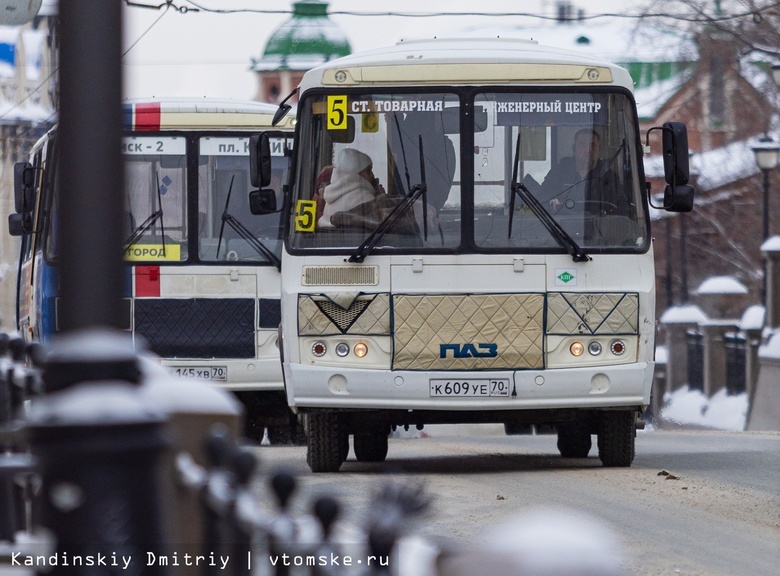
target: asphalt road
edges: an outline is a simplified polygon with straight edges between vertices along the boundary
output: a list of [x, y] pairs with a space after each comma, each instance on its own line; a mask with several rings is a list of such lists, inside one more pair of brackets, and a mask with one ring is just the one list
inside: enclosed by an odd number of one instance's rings
[[308, 510], [316, 496], [326, 494], [337, 497], [343, 506], [343, 525], [362, 525], [371, 509], [371, 498], [384, 480], [423, 486], [433, 500], [427, 513], [410, 524], [407, 533], [438, 550], [485, 550], [492, 528], [503, 522], [521, 519], [539, 509], [577, 512], [604, 523], [619, 542], [615, 554], [622, 553], [621, 567], [627, 575], [750, 576], [780, 574], [780, 433], [741, 433], [703, 430], [655, 430], [638, 432], [635, 462], [630, 469], [602, 468], [594, 446], [588, 459], [563, 459], [558, 455], [555, 435], [505, 436], [501, 426], [477, 426], [431, 426], [420, 433], [391, 438], [387, 460], [382, 463], [359, 463], [352, 453], [337, 474], [312, 474], [305, 463], [305, 447], [259, 446], [260, 472], [254, 488], [260, 500], [269, 502], [267, 478], [272, 470], [284, 468], [297, 473], [300, 484], [292, 505], [299, 511]]

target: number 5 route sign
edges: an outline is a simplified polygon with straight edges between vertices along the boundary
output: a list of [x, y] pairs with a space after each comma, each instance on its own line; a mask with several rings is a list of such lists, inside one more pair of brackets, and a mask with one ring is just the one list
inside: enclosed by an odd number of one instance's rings
[[347, 129], [347, 97], [344, 95], [332, 95], [327, 97], [327, 130], [340, 130]]

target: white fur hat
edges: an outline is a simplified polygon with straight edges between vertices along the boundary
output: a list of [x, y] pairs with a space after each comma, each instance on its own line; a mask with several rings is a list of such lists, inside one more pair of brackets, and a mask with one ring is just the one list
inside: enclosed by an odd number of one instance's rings
[[340, 151], [335, 164], [335, 168], [347, 173], [358, 173], [373, 165], [369, 156], [355, 149], [350, 148], [346, 148]]

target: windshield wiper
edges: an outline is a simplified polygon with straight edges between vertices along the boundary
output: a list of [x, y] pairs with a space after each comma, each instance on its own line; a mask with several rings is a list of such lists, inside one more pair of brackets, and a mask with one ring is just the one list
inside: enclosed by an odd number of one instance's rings
[[154, 224], [158, 219], [160, 222], [160, 227], [162, 242], [162, 251], [163, 259], [165, 256], [165, 237], [162, 206], [161, 195], [159, 180], [159, 173], [156, 174], [157, 186], [158, 210], [154, 211], [144, 222], [135, 229], [124, 243], [124, 252], [135, 244]]
[[575, 262], [583, 262], [591, 259], [577, 243], [529, 190], [522, 182], [518, 182], [518, 174], [520, 154], [520, 135], [518, 134], [515, 153], [511, 191], [508, 226], [508, 238], [511, 238], [516, 193], [524, 202], [547, 230], [560, 245], [565, 248]]
[[252, 232], [233, 216], [228, 211], [235, 174], [231, 178], [225, 206], [221, 217], [222, 221], [218, 243], [216, 257], [218, 260], [224, 232], [225, 224], [227, 224], [252, 247], [261, 255], [267, 259], [276, 267], [278, 271], [281, 271], [281, 259], [259, 240]]
[[[422, 136], [419, 135], [420, 168], [421, 182], [413, 186], [408, 193], [379, 224], [350, 257], [348, 262], [363, 262], [365, 258], [388, 231], [413, 205], [416, 200], [421, 196], [423, 197], [423, 224], [424, 238], [427, 239], [427, 186], [425, 176], [424, 156]], [[402, 144], [402, 153], [406, 162]]]

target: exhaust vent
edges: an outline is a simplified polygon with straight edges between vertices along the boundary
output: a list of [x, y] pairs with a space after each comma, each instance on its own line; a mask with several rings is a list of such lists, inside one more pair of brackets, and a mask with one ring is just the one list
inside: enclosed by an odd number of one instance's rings
[[302, 286], [323, 285], [373, 286], [378, 285], [378, 266], [304, 266], [302, 273]]

